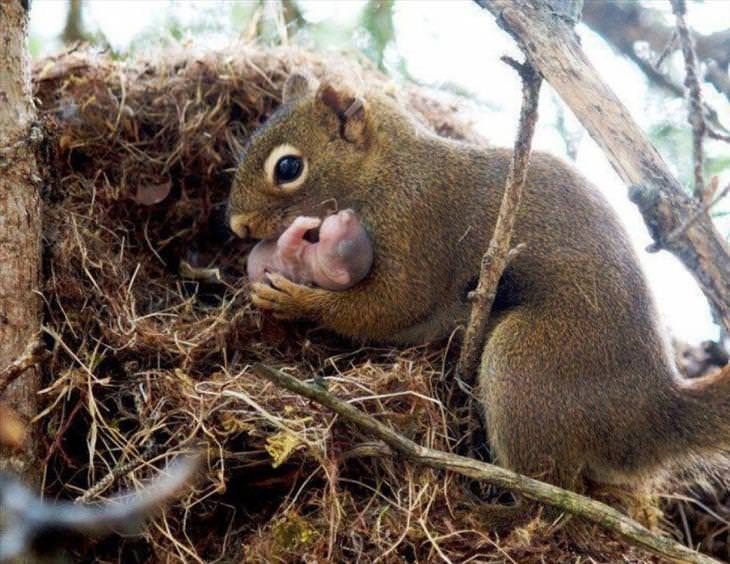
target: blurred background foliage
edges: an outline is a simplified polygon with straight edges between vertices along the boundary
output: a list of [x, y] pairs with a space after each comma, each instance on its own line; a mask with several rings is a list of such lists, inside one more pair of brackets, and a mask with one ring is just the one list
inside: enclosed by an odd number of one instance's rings
[[[396, 25], [396, 14], [406, 4], [419, 4], [422, 11], [437, 3], [426, 0], [345, 0], [335, 3], [318, 0], [262, 0], [182, 2], [158, 0], [151, 2], [127, 1], [128, 17], [116, 24], [128, 28], [124, 38], [111, 40], [110, 35], [119, 35], [100, 15], [114, 3], [107, 0], [36, 0], [32, 14], [39, 24], [32, 27], [30, 47], [32, 55], [38, 57], [84, 42], [122, 59], [155, 49], [195, 42], [210, 45], [236, 40], [264, 45], [294, 44], [313, 50], [345, 50], [364, 54], [376, 66], [397, 80], [407, 80], [436, 87], [472, 99], [493, 109], [505, 109], [476, 93], [466, 85], [453, 80], [431, 81], [410, 71], [408, 58], [399, 49], [397, 38], [404, 24]], [[692, 177], [692, 165], [686, 157], [691, 153], [691, 136], [682, 108], [662, 113], [648, 127], [649, 134], [660, 150], [675, 167], [683, 183], [689, 187]], [[567, 121], [559, 100], [553, 97], [552, 104], [557, 108], [553, 126], [565, 142], [564, 153], [569, 157], [573, 154], [569, 146], [576, 143], [576, 124]], [[710, 146], [706, 171], [710, 175], [730, 173], [730, 155], [716, 153]], [[725, 2], [690, 1], [690, 12], [706, 9], [707, 5]], [[668, 17], [668, 2], [643, 1], [652, 11], [663, 6]], [[649, 84], [656, 102], [661, 105], [663, 96], [657, 87]], [[53, 21], [40, 17], [49, 10], [54, 12]], [[444, 48], [435, 36], [431, 48]], [[675, 59], [674, 64], [681, 66], [681, 61]], [[730, 112], [724, 107], [725, 119]], [[454, 9], [461, 2], [452, 2]]]

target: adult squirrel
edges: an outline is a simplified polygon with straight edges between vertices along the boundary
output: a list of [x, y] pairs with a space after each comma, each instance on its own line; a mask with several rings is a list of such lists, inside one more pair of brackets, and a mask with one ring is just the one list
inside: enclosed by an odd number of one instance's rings
[[[480, 394], [486, 413], [490, 443], [500, 465], [579, 490], [586, 479], [606, 483], [638, 485], [671, 468], [717, 453], [730, 446], [730, 373], [690, 381], [680, 379], [658, 323], [653, 300], [626, 233], [602, 195], [572, 168], [547, 154], [535, 153], [532, 158], [512, 241], [526, 245], [506, 271], [499, 286], [480, 372]], [[229, 201], [229, 225], [238, 236], [265, 239], [277, 237], [298, 215], [323, 216], [337, 209], [352, 208], [362, 220], [373, 242], [374, 261], [371, 273], [361, 283], [341, 292], [295, 284], [277, 273], [252, 287], [253, 304], [282, 318], [309, 318], [345, 336], [379, 342], [418, 343], [447, 335], [467, 319], [470, 307], [466, 294], [475, 286], [481, 259], [493, 231], [512, 151], [478, 146], [438, 137], [382, 92], [368, 92], [363, 99], [330, 84], [319, 85], [296, 71], [285, 82], [282, 106], [251, 136], [235, 175]]]

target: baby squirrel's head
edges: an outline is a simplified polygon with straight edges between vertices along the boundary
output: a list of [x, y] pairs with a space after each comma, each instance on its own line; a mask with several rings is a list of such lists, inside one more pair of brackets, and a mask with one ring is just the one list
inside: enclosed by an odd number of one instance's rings
[[278, 236], [299, 215], [323, 217], [333, 211], [352, 205], [351, 198], [353, 175], [357, 174], [372, 142], [372, 127], [365, 101], [344, 89], [336, 89], [328, 83], [318, 85], [314, 79], [295, 71], [288, 78], [284, 86], [281, 106], [249, 139], [236, 172], [229, 199], [228, 215], [230, 228], [239, 236], [266, 239]]

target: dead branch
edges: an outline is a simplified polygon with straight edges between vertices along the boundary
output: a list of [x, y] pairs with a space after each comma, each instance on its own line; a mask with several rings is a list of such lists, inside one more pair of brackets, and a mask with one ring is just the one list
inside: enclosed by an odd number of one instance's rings
[[472, 294], [472, 307], [457, 368], [457, 375], [463, 380], [470, 381], [477, 368], [486, 337], [487, 323], [496, 294], [498, 282], [514, 253], [510, 253], [511, 238], [527, 174], [527, 167], [531, 150], [531, 143], [538, 117], [537, 111], [542, 77], [527, 63], [521, 64], [504, 56], [503, 60], [517, 70], [523, 82], [522, 106], [519, 121], [518, 131], [510, 164], [504, 193], [494, 231], [487, 250], [482, 259], [478, 286]]
[[253, 370], [256, 374], [288, 390], [325, 406], [358, 427], [371, 434], [411, 461], [438, 469], [453, 471], [461, 475], [513, 491], [533, 500], [553, 506], [590, 521], [622, 537], [630, 543], [671, 559], [686, 562], [713, 563], [717, 561], [680, 544], [669, 538], [657, 535], [610, 506], [587, 497], [513, 472], [509, 470], [473, 459], [425, 447], [414, 442], [399, 434], [383, 423], [327, 392], [323, 387], [308, 385], [285, 373], [261, 364], [255, 364]]
[[685, 83], [689, 96], [689, 106], [688, 119], [693, 135], [694, 189], [695, 198], [702, 202], [704, 191], [704, 160], [703, 143], [706, 132], [706, 127], [703, 113], [701, 89], [697, 71], [697, 59], [693, 41], [685, 18], [686, 14], [686, 5], [685, 0], [671, 0], [672, 8], [676, 18], [676, 29], [685, 62]]
[[725, 134], [718, 131], [712, 128], [711, 124], [706, 123], [707, 132], [707, 136], [713, 139], [719, 140], [730, 144], [730, 135]]
[[121, 463], [114, 467], [104, 476], [97, 482], [90, 487], [81, 495], [74, 499], [74, 504], [84, 504], [88, 503], [95, 498], [112, 485], [115, 481], [128, 473], [157, 454], [159, 450], [154, 445], [139, 457], [130, 460], [125, 463]]
[[9, 474], [0, 474], [0, 508], [4, 515], [4, 525], [0, 538], [0, 562], [9, 562], [54, 540], [73, 533], [94, 536], [110, 533], [116, 531], [132, 530], [139, 526], [140, 521], [151, 516], [189, 484], [198, 467], [199, 458], [192, 456], [173, 461], [163, 472], [161, 476], [136, 493], [124, 492], [103, 505], [91, 507], [68, 502], [48, 503], [39, 498], [30, 490]]
[[653, 65], [657, 70], [660, 69], [667, 57], [676, 50], [677, 35], [676, 28], [672, 34], [666, 45], [658, 55]]
[[2, 370], [0, 370], [0, 396], [2, 396], [8, 386], [27, 370], [39, 364], [46, 356], [44, 346], [39, 341], [35, 340], [29, 343], [21, 355]]
[[[590, 1], [584, 3], [582, 16], [585, 23], [602, 36], [614, 47], [639, 65], [651, 80], [680, 97], [684, 95], [683, 90], [680, 85], [658, 71], [659, 64], [653, 65], [636, 54], [634, 46], [637, 41], [646, 41], [652, 50], [658, 53], [664, 51], [674, 32], [672, 28], [663, 24], [661, 13], [637, 2]], [[707, 35], [692, 33], [698, 58], [707, 64], [707, 71], [706, 79], [730, 100], [730, 84], [726, 70], [730, 61], [730, 29]], [[673, 51], [673, 46], [667, 50]]]
[[730, 330], [730, 248], [707, 214], [701, 214], [675, 241], [667, 241], [667, 236], [680, 226], [686, 224], [703, 204], [688, 196], [625, 108], [587, 59], [570, 24], [557, 15], [539, 0], [475, 0], [478, 4], [491, 12], [501, 26], [515, 38], [530, 62], [550, 83], [602, 149], [620, 177], [630, 188], [630, 198], [639, 208], [657, 249], [662, 248], [676, 255], [694, 276], [714, 310], [717, 318], [726, 330]]

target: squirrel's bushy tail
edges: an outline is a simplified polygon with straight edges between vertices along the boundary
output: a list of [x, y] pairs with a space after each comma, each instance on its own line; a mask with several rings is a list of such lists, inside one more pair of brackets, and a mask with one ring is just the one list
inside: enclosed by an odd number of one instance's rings
[[696, 379], [676, 378], [673, 384], [673, 404], [665, 415], [672, 420], [672, 426], [675, 432], [675, 438], [690, 454], [705, 458], [714, 455], [727, 456], [730, 452], [730, 364], [713, 373]]

